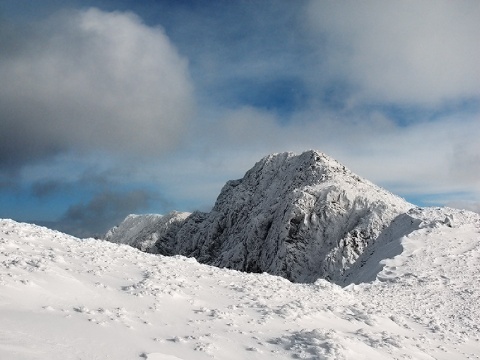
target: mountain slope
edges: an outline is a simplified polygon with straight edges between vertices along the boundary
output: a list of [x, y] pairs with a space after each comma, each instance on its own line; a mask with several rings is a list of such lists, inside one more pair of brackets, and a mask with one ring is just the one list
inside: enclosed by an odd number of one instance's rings
[[223, 188], [212, 211], [208, 213], [193, 213], [179, 226], [166, 229], [153, 246], [149, 240], [148, 246], [132, 244], [137, 247], [167, 255], [176, 254], [194, 257], [202, 263], [249, 272], [266, 272], [284, 277], [295, 282], [312, 282], [321, 277], [341, 284], [344, 272], [353, 265], [366, 248], [370, 246], [395, 217], [407, 211], [412, 205], [353, 173], [332, 158], [316, 151], [308, 151], [300, 155], [289, 153], [269, 155], [260, 161], [239, 180], [229, 181]]
[[[263, 274], [249, 274], [199, 264], [192, 258], [159, 256], [142, 252], [128, 246], [90, 239], [80, 240], [58, 232], [32, 225], [0, 219], [0, 358], [13, 360], [126, 359], [170, 360], [195, 359], [273, 359], [382, 360], [405, 359], [476, 359], [480, 353], [480, 228], [480, 216], [473, 213], [445, 208], [412, 209], [407, 216], [417, 220], [412, 231], [396, 240], [398, 249], [392, 257], [383, 259], [389, 245], [382, 242], [375, 253], [380, 257], [371, 259], [362, 266], [366, 273], [377, 272], [370, 283], [342, 287], [320, 280], [310, 284], [294, 284], [282, 278]], [[408, 224], [405, 217], [397, 219], [395, 232]]]
[[[135, 215], [133, 214], [128, 216], [117, 226], [109, 230], [105, 236], [105, 240], [121, 244], [126, 244], [142, 250], [151, 252], [155, 249], [155, 245], [161, 237], [163, 243], [168, 243], [167, 238], [167, 233], [174, 231], [183, 224], [184, 220], [191, 214], [174, 211], [164, 216], [157, 214]], [[164, 255], [172, 255], [165, 252]]]

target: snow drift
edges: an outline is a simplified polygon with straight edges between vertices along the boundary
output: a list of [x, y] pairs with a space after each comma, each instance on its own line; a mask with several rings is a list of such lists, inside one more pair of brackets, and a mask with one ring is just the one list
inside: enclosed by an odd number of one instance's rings
[[361, 255], [388, 231], [394, 219], [414, 206], [353, 173], [340, 163], [325, 154], [312, 150], [299, 155], [285, 153], [269, 155], [261, 160], [239, 180], [229, 181], [223, 188], [211, 212], [207, 213], [196, 212], [189, 215], [175, 212], [162, 217], [141, 216], [129, 217], [116, 229], [112, 229], [105, 237], [109, 241], [131, 245], [145, 251], [167, 255], [183, 255], [196, 258], [200, 262], [211, 265], [249, 272], [261, 273], [265, 272], [284, 277], [295, 282], [313, 282], [320, 277], [338, 283], [344, 283], [347, 275], [351, 277], [350, 268], [354, 267]]

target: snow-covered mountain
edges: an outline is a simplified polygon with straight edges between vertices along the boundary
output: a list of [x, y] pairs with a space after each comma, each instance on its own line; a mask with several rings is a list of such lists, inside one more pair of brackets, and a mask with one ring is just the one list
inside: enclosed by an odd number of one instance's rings
[[480, 215], [471, 212], [444, 208], [415, 208], [396, 218], [386, 232], [369, 247], [350, 270], [357, 275], [357, 283], [342, 287], [321, 279], [309, 284], [292, 283], [283, 278], [264, 274], [250, 274], [199, 264], [195, 259], [178, 256], [167, 257], [145, 253], [126, 245], [91, 239], [82, 240], [38, 226], [0, 219], [0, 359], [19, 360], [70, 360], [111, 359], [120, 360], [255, 359], [392, 360], [396, 359], [443, 360], [479, 359], [480, 348]]
[[[167, 215], [132, 215], [106, 235], [110, 241], [80, 239], [41, 227], [0, 219], [0, 359], [24, 360], [113, 359], [185, 360], [190, 359], [322, 359], [326, 360], [477, 359], [480, 348], [480, 214], [447, 208], [418, 208], [355, 175], [334, 160], [321, 153], [311, 151], [297, 156], [289, 153], [268, 156], [260, 161], [240, 180], [227, 182], [210, 213], [171, 213]], [[199, 264], [193, 257], [151, 255], [145, 251], [171, 255], [185, 254], [218, 266]], [[267, 271], [284, 277], [221, 269], [220, 265], [253, 272]], [[316, 277], [329, 278], [341, 286]], [[285, 278], [306, 283], [292, 283]]]
[[121, 224], [110, 229], [105, 236], [105, 240], [121, 244], [126, 244], [137, 248], [143, 251], [150, 251], [155, 248], [155, 245], [161, 237], [162, 242], [166, 242], [167, 237], [169, 232], [176, 232], [177, 228], [181, 226], [190, 213], [185, 213], [173, 211], [167, 215], [150, 214], [140, 215], [131, 214], [124, 219]]
[[356, 175], [335, 160], [318, 151], [307, 151], [300, 155], [285, 153], [270, 155], [261, 160], [239, 180], [229, 181], [223, 188], [212, 211], [208, 213], [197, 212], [190, 215], [174, 213], [161, 218], [139, 217], [143, 225], [131, 225], [133, 217], [129, 217], [118, 227], [129, 231], [108, 233], [106, 239], [110, 241], [129, 244], [145, 251], [167, 255], [177, 254], [195, 258], [202, 263], [249, 272], [268, 273], [281, 276], [295, 282], [313, 282], [320, 277], [342, 284], [348, 272], [362, 254], [384, 233], [388, 233], [390, 225], [395, 218], [409, 210], [413, 205]]

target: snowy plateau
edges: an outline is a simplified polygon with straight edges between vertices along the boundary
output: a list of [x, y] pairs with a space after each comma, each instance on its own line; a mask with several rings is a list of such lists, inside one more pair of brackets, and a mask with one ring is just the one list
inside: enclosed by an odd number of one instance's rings
[[319, 152], [310, 151], [299, 155], [287, 153], [268, 156], [256, 164], [242, 179], [226, 183], [211, 213], [173, 213], [165, 215], [131, 215], [106, 235], [107, 240], [80, 239], [39, 226], [0, 219], [0, 359], [148, 359], [152, 360], [229, 359], [480, 359], [480, 214], [448, 208], [418, 208], [359, 177], [334, 160]]

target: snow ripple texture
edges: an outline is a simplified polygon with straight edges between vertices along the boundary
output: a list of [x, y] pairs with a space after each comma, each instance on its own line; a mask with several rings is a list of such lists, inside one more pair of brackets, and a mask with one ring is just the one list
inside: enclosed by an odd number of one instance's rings
[[[138, 227], [134, 236], [126, 236], [121, 232], [107, 234], [106, 239], [113, 242], [125, 243], [149, 252], [171, 255], [177, 254], [195, 258], [200, 262], [211, 265], [249, 272], [278, 275], [294, 282], [313, 282], [320, 277], [340, 284], [344, 283], [347, 271], [387, 228], [396, 217], [410, 209], [413, 205], [364, 179], [356, 175], [335, 160], [322, 153], [311, 150], [298, 155], [287, 153], [269, 155], [260, 161], [239, 180], [229, 181], [223, 188], [212, 211], [208, 213], [196, 212], [188, 216], [175, 212], [167, 215], [167, 219], [175, 218], [174, 226], [162, 219], [145, 219], [146, 226]], [[131, 216], [118, 228], [131, 229]]]

